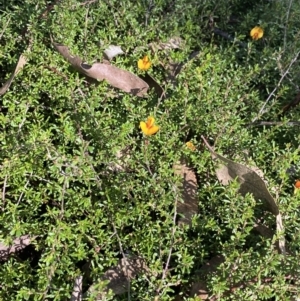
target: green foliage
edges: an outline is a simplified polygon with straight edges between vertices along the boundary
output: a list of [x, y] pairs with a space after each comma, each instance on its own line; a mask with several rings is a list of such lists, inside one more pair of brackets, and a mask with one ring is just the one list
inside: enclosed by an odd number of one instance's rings
[[[84, 275], [83, 290], [96, 283], [107, 270], [116, 265], [121, 257], [135, 255], [144, 259], [150, 271], [131, 280], [129, 292], [119, 296], [110, 296], [106, 300], [173, 300], [180, 290], [184, 300], [194, 300], [189, 294], [189, 284], [199, 279], [206, 280], [209, 295], [216, 295], [219, 300], [289, 300], [298, 293], [300, 226], [299, 212], [300, 196], [294, 193], [294, 181], [300, 176], [298, 128], [285, 122], [299, 119], [299, 109], [295, 108], [282, 115], [282, 109], [295, 95], [298, 89], [299, 69], [297, 62], [300, 5], [295, 1], [248, 1], [246, 7], [240, 0], [196, 1], [145, 0], [133, 1], [59, 1], [45, 12], [44, 1], [15, 1], [0, 10], [0, 82], [4, 83], [9, 78], [20, 55], [25, 52], [28, 62], [14, 79], [10, 88], [1, 98], [0, 125], [1, 161], [0, 178], [2, 189], [0, 221], [0, 238], [3, 243], [10, 245], [15, 238], [28, 234], [32, 237], [31, 245], [0, 262], [0, 300], [70, 300], [75, 278]], [[270, 191], [275, 197], [284, 220], [285, 234], [289, 251], [287, 256], [280, 255], [275, 246], [276, 236], [269, 238], [259, 235], [253, 228], [258, 221], [270, 229], [275, 229], [275, 218], [249, 194], [244, 197], [238, 194], [238, 182], [223, 187], [217, 180], [210, 154], [202, 145], [201, 134], [225, 156], [243, 163], [246, 154], [263, 172]], [[148, 73], [164, 88], [166, 98], [160, 98], [152, 89], [146, 98], [139, 98], [113, 88], [105, 82], [92, 83], [74, 70], [52, 46], [51, 39], [68, 46], [71, 52], [90, 64], [103, 59], [103, 51], [110, 45], [119, 45], [125, 53], [111, 61], [115, 66], [141, 76], [136, 62], [146, 54], [150, 55], [152, 66]], [[195, 172], [198, 182], [197, 195], [199, 214], [194, 216], [191, 227], [178, 225], [177, 203], [182, 202], [181, 178], [174, 174], [173, 166], [184, 157]], [[180, 36], [185, 42], [181, 49], [151, 51], [148, 44], [168, 41], [173, 36]], [[144, 137], [138, 125], [152, 115], [161, 129], [155, 136]], [[224, 261], [214, 274], [201, 275], [201, 266], [216, 255], [223, 255]], [[163, 67], [171, 62], [186, 62], [174, 82], [167, 81], [167, 72]], [[258, 24], [264, 28], [264, 39], [256, 41], [250, 40], [249, 31]], [[212, 23], [236, 38], [232, 41], [212, 33]], [[250, 126], [253, 120], [282, 121], [278, 126]], [[187, 150], [184, 142], [192, 140], [197, 148], [195, 152]], [[129, 152], [121, 160], [117, 155], [125, 149]], [[189, 58], [195, 50], [198, 55]], [[294, 174], [286, 172], [292, 167]]]

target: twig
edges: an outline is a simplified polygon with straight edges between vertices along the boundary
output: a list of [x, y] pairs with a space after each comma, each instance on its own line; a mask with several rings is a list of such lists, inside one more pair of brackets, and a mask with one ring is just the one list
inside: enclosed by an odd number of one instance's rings
[[[47, 286], [43, 292], [42, 295], [42, 300], [48, 300], [47, 295], [51, 287], [52, 280], [54, 275], [57, 268], [57, 266], [60, 261], [59, 255], [55, 255], [57, 254], [56, 250], [58, 243], [59, 239], [59, 235], [61, 231], [61, 227], [59, 226], [55, 228], [56, 231], [54, 240], [52, 244], [51, 251], [56, 260], [50, 267], [49, 265], [49, 273], [47, 270], [46, 275], [48, 281]], [[64, 182], [63, 184], [61, 197], [59, 199], [61, 203], [61, 206], [58, 220], [60, 223], [63, 219], [64, 217], [64, 208], [65, 196], [67, 185], [67, 176], [64, 177]]]
[[213, 153], [215, 153], [214, 150], [207, 141], [203, 135], [201, 135], [201, 137], [208, 149]]
[[70, 301], [81, 301], [82, 299], [82, 288], [83, 276], [79, 275], [81, 276], [76, 277], [74, 282], [74, 286], [72, 294]]
[[[18, 206], [20, 202], [21, 201], [25, 191], [29, 183], [29, 180], [27, 180], [27, 181], [23, 189], [23, 190], [20, 195], [18, 200], [17, 205]], [[30, 174], [30, 178], [32, 176], [33, 172]]]
[[10, 22], [11, 19], [10, 16], [2, 31], [0, 35], [0, 40], [1, 40], [4, 33]]
[[285, 125], [292, 126], [297, 125], [295, 126], [300, 126], [300, 121], [296, 121], [282, 122], [261, 121], [259, 122], [255, 122], [247, 124], [248, 127], [263, 126], [281, 125]]
[[286, 50], [286, 46], [287, 30], [288, 22], [291, 8], [293, 0], [290, 0], [289, 5], [286, 16], [286, 20], [284, 28], [284, 51]]
[[5, 205], [5, 198], [6, 186], [7, 180], [7, 176], [6, 174], [3, 185], [2, 198], [2, 211], [4, 211]]
[[[123, 249], [122, 243], [116, 229], [114, 222], [112, 222], [112, 225], [114, 230], [114, 234], [116, 235], [118, 242], [121, 253], [125, 262], [127, 262], [126, 260], [126, 256]], [[127, 281], [127, 287], [128, 301], [132, 300], [131, 299], [130, 294], [130, 280], [129, 273], [127, 268], [127, 264], [125, 264], [125, 269]]]
[[166, 277], [172, 254], [173, 251], [174, 239], [175, 234], [177, 226], [176, 228], [177, 207], [178, 199], [177, 187], [174, 184], [172, 190], [174, 191], [175, 199], [174, 207], [173, 224], [172, 232], [171, 237], [171, 244], [166, 264], [162, 274], [161, 283], [159, 288], [157, 289], [155, 299], [154, 299], [155, 301], [159, 300], [159, 296], [162, 286], [162, 284], [164, 280]]
[[29, 104], [26, 105], [26, 110], [24, 115], [25, 115], [23, 119], [19, 125], [18, 133], [17, 133], [18, 135], [21, 131], [21, 127], [22, 128], [26, 120], [26, 115], [29, 109]]
[[253, 122], [254, 122], [262, 115], [267, 111], [264, 111], [265, 107], [266, 106], [268, 102], [277, 90], [279, 87], [281, 83], [288, 73], [293, 64], [295, 63], [298, 58], [300, 51], [299, 51], [290, 63], [287, 69], [280, 79], [276, 86], [273, 90], [269, 95], [262, 107], [257, 115], [252, 121]]
[[100, 0], [89, 0], [91, 1], [86, 1], [82, 3], [77, 3], [77, 4], [72, 6], [71, 8], [73, 9], [77, 7], [78, 6], [80, 6], [89, 5], [98, 1]]
[[145, 14], [145, 25], [147, 28], [148, 24], [148, 20], [152, 10], [155, 5], [152, 0], [150, 0]]
[[225, 32], [218, 28], [214, 27], [213, 30], [214, 33], [221, 36], [226, 39], [230, 41], [236, 42], [238, 45], [244, 48], [247, 48], [247, 44], [243, 42], [235, 40], [235, 38], [230, 35], [226, 32]]

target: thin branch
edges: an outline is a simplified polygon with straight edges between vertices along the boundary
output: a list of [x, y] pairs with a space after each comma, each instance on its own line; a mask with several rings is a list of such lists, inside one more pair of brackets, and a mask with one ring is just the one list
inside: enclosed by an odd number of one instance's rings
[[148, 24], [148, 20], [150, 16], [151, 12], [155, 5], [152, 0], [150, 0], [148, 4], [148, 6], [146, 10], [145, 17], [145, 25], [147, 28]]
[[5, 195], [6, 189], [7, 179], [7, 175], [6, 175], [4, 180], [2, 194], [2, 211], [4, 211], [5, 205]]
[[174, 184], [172, 188], [173, 192], [174, 190], [175, 200], [174, 206], [173, 225], [171, 237], [171, 244], [166, 264], [162, 274], [161, 283], [159, 288], [157, 289], [155, 298], [154, 299], [155, 301], [159, 300], [159, 298], [160, 292], [162, 288], [163, 282], [166, 277], [170, 262], [173, 250], [174, 240], [176, 229], [177, 229], [176, 224], [177, 211], [178, 195], [177, 188]]
[[72, 6], [71, 8], [73, 9], [78, 7], [79, 6], [89, 5], [98, 1], [100, 0], [89, 0], [91, 1], [86, 1], [82, 3], [77, 3], [77, 4]]
[[[174, 207], [173, 224], [172, 233], [171, 242], [171, 246], [169, 252], [168, 257], [165, 268], [163, 272], [162, 278], [161, 280], [163, 281], [165, 279], [166, 275], [169, 265], [172, 253], [173, 246], [175, 233], [176, 231], [176, 226], [177, 208], [177, 203], [178, 201], [177, 196], [175, 202]], [[173, 185], [173, 190], [176, 195], [177, 195], [176, 189]]]
[[287, 69], [280, 79], [278, 83], [271, 93], [269, 95], [262, 107], [257, 115], [252, 121], [253, 122], [254, 122], [262, 115], [266, 112], [265, 109], [266, 106], [268, 102], [275, 93], [281, 84], [284, 78], [285, 78], [293, 64], [296, 62], [300, 53], [300, 51], [299, 51], [290, 63]]
[[[29, 180], [27, 180], [27, 181], [22, 192], [21, 193], [18, 200], [17, 205], [18, 206], [23, 197], [24, 194], [27, 187], [29, 183]], [[31, 177], [33, 173], [31, 173], [30, 176]]]
[[82, 299], [82, 288], [83, 276], [79, 275], [81, 276], [79, 276], [75, 278], [73, 290], [72, 295], [70, 301], [81, 301]]
[[284, 52], [286, 49], [286, 45], [287, 35], [288, 19], [289, 21], [290, 12], [293, 0], [290, 0], [289, 5], [286, 16], [286, 20], [284, 28]]
[[1, 40], [4, 33], [10, 22], [11, 18], [10, 16], [2, 31], [0, 35], [0, 40]]
[[[114, 230], [114, 234], [116, 235], [118, 242], [121, 253], [123, 258], [125, 262], [127, 262], [126, 260], [126, 256], [124, 252], [121, 240], [117, 232], [116, 226], [115, 225], [113, 221], [112, 224]], [[125, 265], [126, 278], [128, 279], [127, 284], [127, 293], [128, 301], [132, 300], [131, 299], [130, 294], [130, 279], [128, 270], [127, 265], [126, 263]]]
[[226, 32], [225, 32], [218, 28], [214, 27], [213, 30], [214, 33], [230, 41], [236, 42], [237, 44], [243, 48], [247, 48], [249, 46], [245, 43], [237, 40], [235, 40], [235, 38]]
[[29, 109], [29, 104], [26, 105], [26, 110], [24, 114], [24, 118], [23, 119], [19, 125], [18, 134], [20, 133], [23, 126], [26, 120], [26, 115]]
[[296, 121], [282, 122], [263, 121], [259, 121], [261, 122], [255, 122], [247, 124], [248, 127], [264, 126], [281, 125], [296, 126], [300, 126], [300, 121]]

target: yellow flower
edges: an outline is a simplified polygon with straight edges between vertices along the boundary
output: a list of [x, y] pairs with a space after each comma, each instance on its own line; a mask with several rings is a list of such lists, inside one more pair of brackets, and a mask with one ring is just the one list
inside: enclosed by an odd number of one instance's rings
[[148, 136], [148, 135], [152, 135], [158, 132], [159, 128], [159, 126], [154, 125], [155, 121], [155, 119], [153, 117], [149, 116], [146, 122], [140, 122], [140, 127], [143, 133]]
[[189, 142], [186, 142], [186, 146], [192, 151], [195, 151], [196, 149], [196, 148], [192, 142], [191, 141], [187, 141]]
[[144, 71], [148, 70], [151, 66], [151, 62], [146, 54], [143, 59], [139, 59], [138, 62], [138, 68]]
[[250, 32], [250, 36], [251, 36], [253, 40], [257, 40], [263, 37], [263, 34], [264, 32], [262, 28], [258, 26], [255, 26]]

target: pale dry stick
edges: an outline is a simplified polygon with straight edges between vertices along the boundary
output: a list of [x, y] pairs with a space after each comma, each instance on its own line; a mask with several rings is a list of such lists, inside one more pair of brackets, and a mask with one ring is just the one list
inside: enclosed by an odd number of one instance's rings
[[11, 18], [10, 16], [2, 31], [0, 35], [0, 40], [1, 40], [4, 33], [10, 22]]
[[25, 116], [19, 125], [18, 133], [17, 133], [18, 135], [21, 131], [21, 127], [22, 128], [26, 120], [26, 115], [29, 109], [29, 104], [26, 105], [26, 110], [24, 116], [25, 114]]
[[84, 44], [84, 60], [86, 60], [87, 54], [87, 44], [88, 34], [87, 30], [89, 18], [88, 19], [89, 11], [89, 5], [86, 10], [85, 18], [84, 33], [83, 46]]
[[280, 125], [295, 126], [300, 126], [300, 121], [296, 121], [282, 122], [263, 121], [261, 121], [259, 122], [246, 124], [247, 127], [264, 126], [270, 126], [277, 125], [282, 126]]
[[31, 175], [32, 178], [35, 178], [46, 183], [52, 184], [54, 183], [46, 179], [35, 175]]
[[75, 278], [73, 290], [70, 301], [81, 301], [82, 299], [82, 288], [83, 276], [80, 275]]
[[[81, 88], [78, 88], [78, 90], [82, 97], [85, 98], [85, 94], [83, 92]], [[86, 107], [88, 108], [91, 113], [92, 111], [88, 105], [88, 104], [89, 103], [85, 102]], [[99, 124], [96, 118], [94, 118], [94, 122], [95, 122], [98, 127], [99, 125]]]
[[284, 28], [284, 51], [286, 50], [286, 46], [287, 30], [287, 26], [290, 14], [290, 12], [293, 0], [290, 0], [289, 3], [289, 5], [286, 16], [286, 20]]
[[290, 63], [287, 69], [280, 79], [276, 86], [270, 94], [257, 115], [252, 121], [253, 123], [267, 111], [264, 111], [265, 107], [266, 106], [268, 102], [277, 90], [279, 87], [281, 83], [288, 73], [293, 64], [295, 63], [298, 58], [300, 51], [298, 51], [296, 55]]
[[[42, 297], [43, 299], [41, 300], [49, 300], [45, 298], [47, 298], [47, 294], [50, 288], [53, 276], [56, 270], [56, 266], [54, 265], [52, 265], [50, 269], [50, 272], [48, 273], [47, 274], [48, 285], [47, 286], [43, 293]], [[54, 247], [55, 243], [54, 245], [53, 243], [51, 251], [54, 253], [55, 251]], [[56, 257], [57, 261], [59, 261], [58, 257], [57, 259]]]
[[2, 198], [2, 211], [4, 211], [5, 203], [5, 198], [6, 186], [7, 180], [7, 176], [6, 174], [3, 185]]
[[77, 6], [80, 6], [89, 5], [98, 1], [100, 0], [89, 0], [91, 1], [86, 1], [82, 3], [78, 3], [75, 5], [71, 6], [72, 9], [77, 8]]
[[66, 179], [67, 175], [66, 177], [65, 175], [64, 180], [62, 193], [61, 200], [61, 207], [60, 216], [61, 220], [63, 218], [64, 208], [64, 198], [67, 186], [66, 181], [67, 183]]
[[[18, 206], [23, 197], [24, 193], [24, 192], [26, 189], [29, 183], [29, 181], [28, 179], [24, 187], [24, 191], [22, 191], [20, 195], [18, 200], [17, 205]], [[31, 172], [30, 176], [32, 176], [33, 172]]]
[[145, 25], [147, 28], [148, 24], [148, 20], [150, 16], [152, 10], [155, 5], [152, 0], [150, 0], [148, 4], [148, 6], [146, 10], [145, 17]]

